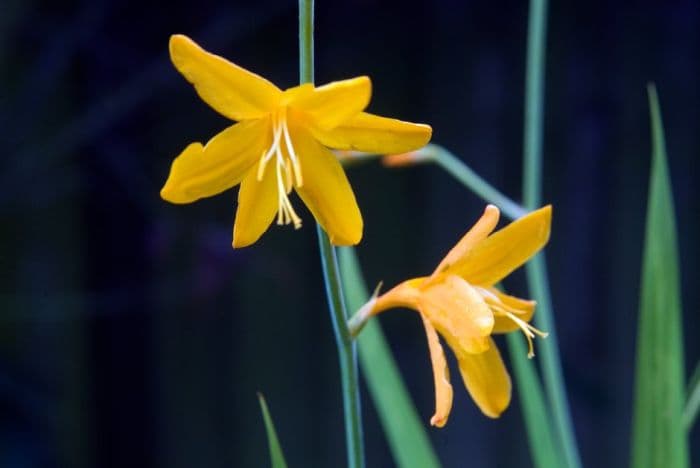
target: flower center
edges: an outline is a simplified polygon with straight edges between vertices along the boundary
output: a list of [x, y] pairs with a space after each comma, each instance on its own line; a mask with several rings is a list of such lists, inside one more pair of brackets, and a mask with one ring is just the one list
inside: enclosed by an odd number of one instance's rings
[[[296, 230], [301, 227], [302, 222], [292, 206], [288, 196], [294, 186], [299, 187], [303, 185], [301, 166], [298, 157], [295, 152], [287, 123], [287, 107], [285, 106], [272, 113], [271, 117], [272, 123], [272, 142], [270, 147], [262, 154], [258, 168], [257, 180], [261, 181], [268, 163], [274, 159], [274, 169], [276, 174], [278, 194], [278, 205], [277, 224], [282, 225], [293, 223]], [[283, 151], [283, 144], [286, 151]]]
[[534, 358], [534, 350], [533, 339], [537, 336], [545, 339], [549, 334], [536, 328], [524, 320], [518, 317], [523, 311], [505, 303], [496, 295], [490, 291], [480, 287], [476, 287], [495, 316], [499, 316], [507, 318], [516, 324], [521, 330], [527, 339], [528, 345], [528, 358]]

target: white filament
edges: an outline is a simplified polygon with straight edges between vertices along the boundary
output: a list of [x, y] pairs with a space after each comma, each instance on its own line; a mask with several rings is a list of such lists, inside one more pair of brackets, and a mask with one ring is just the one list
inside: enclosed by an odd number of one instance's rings
[[[292, 206], [288, 196], [294, 186], [301, 187], [303, 183], [301, 165], [294, 149], [287, 123], [286, 107], [282, 107], [279, 111], [272, 115], [272, 128], [273, 136], [271, 145], [261, 156], [258, 168], [257, 177], [258, 181], [262, 181], [267, 165], [275, 156], [275, 175], [277, 180], [278, 202], [277, 224], [288, 224], [293, 223], [296, 230], [301, 227], [301, 219], [297, 214]], [[287, 158], [282, 150], [282, 136], [284, 136], [284, 141], [287, 153]]]

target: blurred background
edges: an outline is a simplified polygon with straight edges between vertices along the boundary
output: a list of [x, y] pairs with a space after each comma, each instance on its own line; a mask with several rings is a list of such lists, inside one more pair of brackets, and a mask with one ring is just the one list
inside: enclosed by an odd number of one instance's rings
[[[260, 467], [270, 463], [255, 391], [266, 395], [290, 466], [343, 466], [345, 454], [337, 357], [325, 300], [312, 218], [297, 199], [305, 224], [302, 230], [274, 227], [253, 247], [235, 251], [230, 247], [236, 190], [191, 205], [173, 206], [158, 198], [173, 158], [191, 141], [203, 141], [230, 124], [201, 101], [167, 59], [168, 35], [183, 32], [207, 48], [287, 88], [298, 81], [296, 1], [197, 2], [3, 0], [0, 10], [0, 292], [0, 467]], [[663, 113], [679, 228], [688, 375], [700, 358], [699, 221], [700, 6], [699, 2], [594, 2], [550, 4], [545, 119], [544, 198], [555, 207], [552, 238], [547, 251], [564, 373], [584, 465], [600, 467], [626, 466], [628, 460], [636, 326], [650, 150], [646, 83], [656, 81]], [[318, 83], [368, 74], [375, 85], [370, 112], [434, 125], [434, 138], [514, 199], [519, 199], [527, 1], [316, 1], [316, 79]], [[485, 203], [433, 166], [390, 171], [374, 161], [348, 170], [367, 226], [359, 253], [370, 286], [383, 279], [387, 286], [429, 271], [479, 215]], [[518, 398], [499, 421], [483, 417], [463, 389], [455, 371], [455, 405], [447, 428], [428, 430], [445, 467], [531, 466]], [[417, 314], [395, 310], [380, 318], [425, 425], [433, 412], [433, 385], [424, 333]], [[368, 466], [393, 466], [369, 396], [363, 391]], [[505, 283], [514, 293], [527, 295], [521, 271]], [[694, 463], [700, 462], [700, 428], [690, 433]]]

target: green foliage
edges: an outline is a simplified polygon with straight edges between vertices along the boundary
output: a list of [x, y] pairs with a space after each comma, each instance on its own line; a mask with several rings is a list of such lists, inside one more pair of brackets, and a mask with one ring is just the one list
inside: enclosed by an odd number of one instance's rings
[[521, 405], [529, 444], [534, 464], [538, 468], [560, 468], [562, 465], [561, 461], [563, 457], [555, 441], [551, 423], [551, 416], [547, 408], [541, 383], [533, 360], [527, 359], [527, 349], [522, 337], [515, 333], [510, 333], [506, 337], [516, 383], [516, 389]]
[[641, 294], [637, 344], [637, 359], [633, 430], [632, 437], [632, 468], [684, 468], [689, 466], [688, 448], [685, 429], [682, 424], [682, 411], [684, 400], [684, 385], [683, 372], [684, 364], [681, 323], [681, 305], [677, 241], [673, 201], [667, 165], [663, 126], [656, 90], [651, 84], [648, 89], [651, 113], [652, 156], [641, 286]]
[[[425, 430], [425, 423], [421, 421], [407, 391], [378, 321], [374, 319], [367, 323], [358, 338], [361, 369], [366, 381], [394, 459], [398, 468], [439, 468], [440, 464]], [[339, 253], [339, 261], [348, 310], [357, 310], [368, 300], [369, 296], [354, 250], [350, 248], [340, 248]]]
[[[529, 9], [525, 85], [523, 160], [523, 204], [525, 209], [533, 210], [542, 205], [542, 180], [544, 120], [544, 102], [547, 16], [548, 4], [547, 0], [531, 0]], [[540, 346], [543, 379], [552, 413], [556, 434], [562, 449], [564, 465], [570, 468], [581, 468], [581, 462], [570, 414], [562, 372], [554, 316], [552, 309], [544, 254], [540, 253], [525, 266], [531, 297], [538, 302], [538, 308], [535, 318], [535, 324], [540, 328], [549, 332], [549, 339]]]
[[258, 393], [258, 397], [266, 429], [272, 468], [288, 468], [280, 445], [274, 425], [265, 400], [262, 394]]

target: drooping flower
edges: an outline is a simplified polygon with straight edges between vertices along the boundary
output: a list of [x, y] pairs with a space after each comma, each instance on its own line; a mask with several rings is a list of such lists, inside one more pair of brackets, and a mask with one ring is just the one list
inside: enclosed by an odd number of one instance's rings
[[201, 98], [215, 110], [231, 120], [238, 121], [210, 139], [205, 145], [198, 142], [190, 144], [173, 162], [168, 179], [161, 191], [162, 198], [173, 203], [188, 203], [214, 195], [240, 184], [233, 236], [233, 247], [248, 246], [256, 241], [276, 217], [278, 224], [292, 224], [298, 229], [302, 221], [288, 197], [293, 188], [336, 245], [356, 245], [362, 237], [363, 221], [351, 187], [341, 166], [328, 148], [379, 153], [405, 152], [426, 145], [432, 133], [430, 126], [400, 121], [363, 112], [370, 100], [372, 82], [365, 76], [319, 86], [305, 84], [282, 91], [269, 81], [203, 49], [184, 35], [173, 35], [170, 40], [170, 55], [175, 66], [195, 88]]
[[492, 234], [501, 214], [495, 206], [489, 205], [480, 219], [451, 250], [430, 276], [411, 279], [400, 284], [384, 294], [372, 298], [358, 313], [349, 324], [354, 332], [370, 317], [391, 308], [404, 307], [420, 312], [427, 336], [433, 370], [436, 395], [436, 409], [430, 424], [440, 427], [444, 426], [451, 410], [453, 393], [446, 358], [439, 338], [440, 334], [456, 356], [464, 383], [473, 400], [485, 415], [496, 418], [508, 407], [511, 396], [511, 381], [491, 334], [522, 330], [529, 344], [529, 357], [533, 355], [533, 337], [547, 335], [528, 323], [534, 312], [536, 302], [509, 296], [493, 286], [524, 263], [545, 245], [549, 238], [551, 218], [551, 205], [534, 211]]

